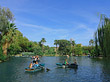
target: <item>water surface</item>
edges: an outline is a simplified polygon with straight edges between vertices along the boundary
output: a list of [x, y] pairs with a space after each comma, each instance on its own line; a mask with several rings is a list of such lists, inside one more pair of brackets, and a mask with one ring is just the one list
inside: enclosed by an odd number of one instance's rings
[[75, 60], [73, 59], [77, 59], [78, 67], [78, 69], [73, 69], [65, 68], [67, 69], [61, 68], [57, 68], [56, 63], [62, 63], [67, 58], [65, 57], [44, 57], [40, 58], [41, 62], [43, 62], [45, 63], [45, 67], [51, 69], [51, 71], [46, 72], [46, 70], [38, 72], [32, 73], [26, 73], [24, 69], [24, 68], [28, 66], [31, 61], [32, 61], [31, 58], [27, 57], [12, 57], [9, 61], [1, 63], [0, 64], [0, 82], [110, 82], [110, 60], [106, 59], [93, 59], [86, 57], [70, 57], [68, 60], [68, 62], [72, 63]]

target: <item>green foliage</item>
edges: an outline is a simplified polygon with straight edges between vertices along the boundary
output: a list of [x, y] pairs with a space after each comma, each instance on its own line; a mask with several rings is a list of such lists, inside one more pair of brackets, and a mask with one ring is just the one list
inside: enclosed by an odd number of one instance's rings
[[42, 48], [39, 46], [34, 49], [34, 54], [39, 55], [43, 56], [41, 55], [43, 55]]
[[9, 23], [10, 22], [14, 20], [14, 16], [9, 9], [9, 8], [2, 7], [4, 8], [0, 7], [0, 31], [1, 33], [5, 32], [3, 33], [7, 32], [8, 28], [7, 30]]
[[66, 40], [58, 40], [58, 44], [59, 46], [58, 51], [61, 55], [65, 55], [70, 54], [71, 49], [71, 45], [70, 41]]
[[18, 54], [21, 50], [21, 46], [20, 48], [19, 44], [15, 43], [16, 44], [12, 43], [8, 49], [8, 55], [14, 55]]
[[14, 23], [10, 23], [8, 29], [6, 30], [8, 31], [4, 33], [3, 31], [2, 36], [1, 43], [3, 44], [7, 42], [10, 44], [13, 40], [13, 37], [17, 34], [15, 32], [16, 28], [14, 27], [16, 27]]
[[54, 46], [55, 44], [57, 49], [58, 41], [58, 40], [54, 40]]
[[88, 55], [89, 53], [89, 49], [90, 51], [89, 46], [83, 46], [82, 48], [83, 54]]
[[42, 43], [40, 44], [44, 44], [46, 42], [45, 38], [42, 38], [40, 42]]
[[2, 54], [0, 56], [0, 60], [3, 61], [5, 61], [7, 58], [7, 56]]
[[0, 55], [3, 55], [2, 45], [1, 47], [0, 45]]
[[75, 53], [75, 55], [82, 55], [83, 54], [81, 44], [76, 44], [74, 49]]
[[56, 54], [65, 55], [69, 55], [74, 54], [75, 42], [74, 40], [70, 39], [70, 41], [66, 40], [62, 40], [64, 39], [60, 40], [54, 40], [54, 45], [56, 45], [56, 49], [55, 50]]
[[19, 53], [21, 50], [22, 52], [22, 49], [20, 45], [22, 41], [21, 41], [23, 38], [23, 36], [21, 32], [17, 30], [15, 32], [16, 34], [13, 38], [13, 43], [11, 43], [9, 48], [8, 49], [8, 55], [15, 55]]
[[39, 43], [42, 48], [42, 52], [44, 53], [44, 43], [46, 42], [45, 38], [42, 38], [40, 42]]
[[32, 52], [23, 52], [20, 54], [27, 56], [25, 55], [30, 55], [28, 56], [33, 55], [33, 56], [36, 55]]
[[2, 55], [4, 56], [0, 56], [5, 59], [5, 56], [4, 55], [8, 56], [7, 55], [7, 48], [9, 47], [13, 40], [13, 36], [15, 35], [14, 31], [16, 30], [15, 26], [16, 27], [14, 23], [13, 24], [14, 17], [10, 10], [7, 8], [3, 8], [5, 7], [1, 8], [0, 6], [0, 45], [2, 45], [2, 53], [3, 51]]
[[88, 42], [90, 43], [88, 44], [93, 46], [94, 44], [94, 40], [92, 39]]
[[44, 53], [45, 55], [54, 56], [55, 54], [55, 48], [53, 47], [44, 46], [48, 48], [45, 48], [45, 52]]
[[[45, 46], [44, 44], [43, 48], [43, 52], [42, 50], [42, 46], [41, 46], [36, 42], [29, 41], [26, 37], [23, 37], [23, 35], [20, 31], [16, 30], [15, 32], [16, 34], [13, 38], [13, 43], [11, 43], [9, 48], [8, 49], [8, 55], [14, 55], [18, 54], [22, 52], [27, 52], [22, 54], [27, 55], [43, 55], [46, 54], [44, 55], [48, 54], [46, 55], [50, 54], [54, 54], [54, 50], [49, 47], [50, 46]], [[35, 54], [30, 54], [30, 52], [33, 53]]]
[[95, 46], [84, 46], [82, 47], [83, 51], [83, 54], [88, 55], [88, 54], [92, 56], [96, 56], [95, 51]]
[[2, 45], [0, 48], [0, 60], [3, 61], [7, 59], [7, 56], [3, 55]]
[[[96, 48], [96, 52], [99, 57], [100, 52], [99, 54], [99, 51], [100, 51], [102, 55], [103, 53], [103, 56], [108, 57], [106, 56], [110, 56], [110, 45], [109, 47], [110, 43], [110, 19], [105, 16], [106, 15], [101, 15], [101, 16], [98, 29], [96, 33], [95, 34], [95, 40], [96, 46], [95, 44]], [[98, 45], [98, 42], [100, 44]], [[97, 47], [99, 46], [100, 46], [101, 47]], [[100, 48], [100, 49], [99, 49], [99, 48]], [[101, 49], [101, 51], [100, 50]]]
[[14, 16], [9, 9], [9, 8], [2, 7], [4, 8], [0, 7], [0, 44], [1, 42], [2, 36], [6, 34], [8, 31], [10, 27], [10, 21], [11, 23], [14, 19]]

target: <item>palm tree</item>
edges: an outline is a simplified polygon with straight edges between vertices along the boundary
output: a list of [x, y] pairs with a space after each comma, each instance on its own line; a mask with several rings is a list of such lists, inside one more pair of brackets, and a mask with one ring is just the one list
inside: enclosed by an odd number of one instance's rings
[[57, 50], [58, 40], [54, 40], [54, 45], [56, 45], [56, 53], [57, 55]]
[[93, 46], [94, 42], [92, 38], [89, 42], [90, 43], [88, 44]]
[[[3, 54], [6, 55], [7, 55], [7, 48], [8, 46], [7, 42], [11, 42], [10, 38], [11, 38], [13, 37], [7, 37], [10, 35], [11, 36], [11, 33], [13, 36], [13, 31], [15, 30], [11, 28], [14, 28], [13, 23], [10, 23], [14, 21], [14, 16], [9, 9], [9, 8], [2, 7], [4, 8], [0, 7], [0, 45], [2, 45], [3, 49], [2, 47], [3, 51]], [[11, 32], [10, 33], [10, 31], [11, 31]]]
[[41, 43], [43, 46], [46, 41], [45, 38], [42, 38]]
[[2, 47], [4, 56], [5, 55], [7, 55], [7, 48], [9, 47], [13, 40], [14, 35], [16, 35], [15, 30], [18, 29], [14, 27], [16, 27], [14, 23], [9, 23], [9, 25], [7, 31], [3, 33], [2, 38], [2, 42], [3, 46]]
[[73, 47], [75, 45], [75, 41], [73, 39], [72, 44]]
[[44, 52], [44, 43], [46, 42], [45, 38], [42, 38], [40, 42], [41, 42], [42, 46], [42, 52]]
[[71, 45], [71, 53], [73, 56], [74, 52], [74, 48], [75, 42], [71, 37], [70, 41]]

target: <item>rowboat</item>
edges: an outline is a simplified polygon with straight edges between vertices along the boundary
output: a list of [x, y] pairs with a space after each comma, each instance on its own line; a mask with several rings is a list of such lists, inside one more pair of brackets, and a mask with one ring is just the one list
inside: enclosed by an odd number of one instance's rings
[[25, 68], [25, 72], [36, 72], [46, 69], [44, 68], [45, 64], [39, 64], [39, 66], [35, 68], [36, 67], [28, 68], [30, 67]]
[[78, 68], [78, 65], [73, 63], [69, 64], [60, 63], [56, 63], [57, 67], [66, 68]]

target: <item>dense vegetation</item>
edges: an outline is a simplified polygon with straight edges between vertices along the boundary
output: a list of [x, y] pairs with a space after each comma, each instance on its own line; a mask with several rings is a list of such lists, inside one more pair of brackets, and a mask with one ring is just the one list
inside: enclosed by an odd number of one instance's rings
[[3, 60], [7, 57], [7, 48], [9, 47], [13, 40], [14, 34], [16, 29], [14, 23], [13, 24], [14, 19], [13, 15], [9, 9], [7, 8], [1, 8], [0, 6], [0, 46], [1, 44], [0, 49], [0, 59], [4, 59]]
[[95, 42], [96, 56], [97, 56], [101, 55], [106, 57], [110, 56], [110, 19], [105, 16], [106, 15], [101, 15], [100, 20], [100, 21], [97, 31], [95, 33]]

